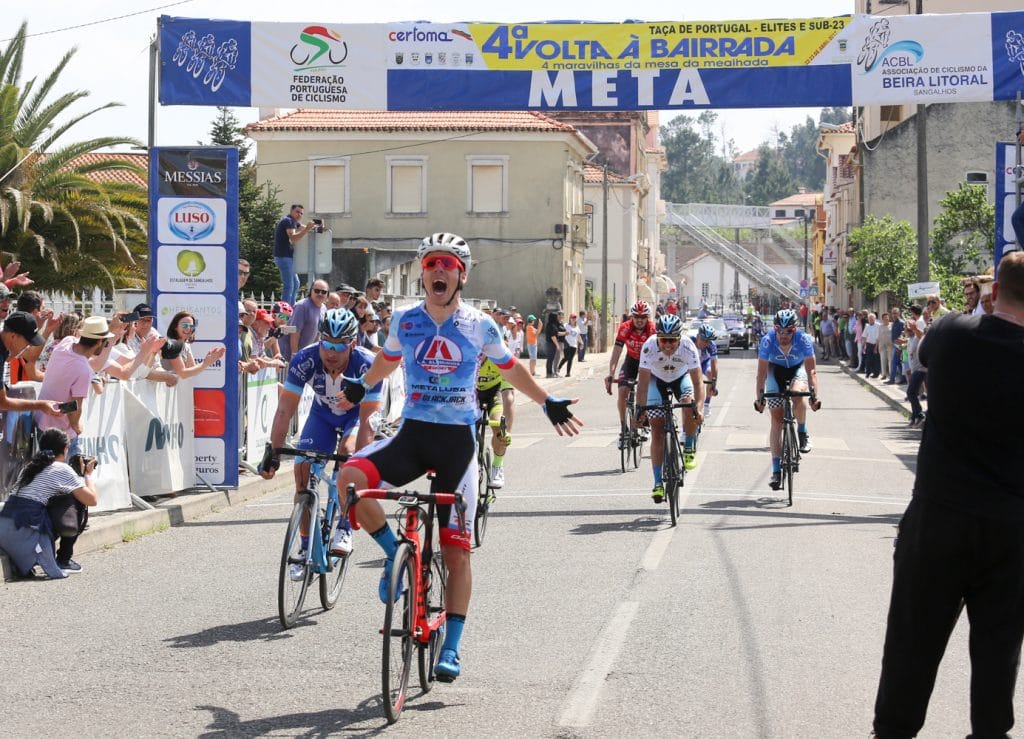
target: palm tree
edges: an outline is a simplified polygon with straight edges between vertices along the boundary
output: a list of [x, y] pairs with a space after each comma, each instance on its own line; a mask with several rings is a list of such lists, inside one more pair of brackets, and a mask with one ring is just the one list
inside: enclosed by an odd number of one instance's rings
[[104, 148], [140, 143], [128, 137], [110, 136], [65, 144], [60, 141], [77, 123], [101, 111], [121, 105], [111, 102], [81, 113], [70, 113], [70, 107], [90, 94], [84, 90], [52, 95], [61, 74], [76, 52], [70, 49], [45, 79], [21, 82], [28, 24], [23, 23], [0, 57], [0, 250], [6, 257], [20, 260], [40, 288], [71, 291], [85, 288], [135, 286], [144, 283], [145, 271], [140, 264], [146, 257], [148, 207], [145, 187], [109, 180], [109, 174], [119, 170], [145, 174], [141, 167], [119, 158], [83, 157]]

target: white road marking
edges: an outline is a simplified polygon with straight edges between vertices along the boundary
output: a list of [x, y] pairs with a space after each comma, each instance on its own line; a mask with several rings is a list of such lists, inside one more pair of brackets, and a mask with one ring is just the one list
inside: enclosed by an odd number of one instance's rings
[[[904, 460], [880, 458], [831, 455], [824, 455], [813, 452], [801, 457], [801, 463], [817, 460], [831, 460], [849, 462], [868, 462], [878, 464], [895, 464], [902, 465], [909, 463]], [[699, 452], [700, 454], [737, 456], [744, 455], [760, 456], [769, 453], [766, 445], [762, 450], [736, 449], [728, 450], [711, 450]], [[909, 464], [916, 464], [915, 460]]]
[[581, 435], [580, 437], [565, 445], [571, 448], [604, 448], [618, 442], [618, 436]]
[[656, 570], [665, 552], [673, 537], [676, 527], [669, 527], [659, 531], [653, 536], [652, 540], [645, 551], [640, 564], [641, 568], [646, 571], [651, 572]]
[[639, 609], [639, 602], [629, 601], [620, 604], [596, 641], [587, 664], [569, 695], [559, 721], [560, 726], [573, 727], [585, 727], [590, 723], [594, 710], [607, 677], [617, 660], [625, 641], [628, 630]]
[[881, 443], [885, 446], [888, 451], [895, 455], [917, 455], [920, 445], [920, 441], [916, 440], [895, 440], [887, 441], [883, 440]]
[[[725, 445], [735, 447], [754, 447], [768, 449], [767, 431], [763, 434], [755, 434], [735, 432], [728, 435]], [[844, 439], [836, 437], [825, 437], [812, 435], [812, 442], [815, 448], [837, 451], [849, 451], [849, 447]]]

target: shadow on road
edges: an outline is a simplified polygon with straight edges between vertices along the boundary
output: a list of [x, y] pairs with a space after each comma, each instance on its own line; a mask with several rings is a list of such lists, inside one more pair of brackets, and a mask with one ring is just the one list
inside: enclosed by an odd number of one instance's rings
[[[210, 711], [213, 719], [206, 732], [199, 735], [204, 739], [241, 736], [250, 737], [280, 735], [316, 738], [342, 735], [350, 737], [367, 737], [379, 735], [387, 729], [379, 695], [364, 700], [353, 709], [333, 709], [246, 720], [242, 720], [239, 714], [224, 707], [205, 705], [196, 706], [196, 710]], [[404, 713], [419, 711], [434, 711], [458, 705], [435, 700], [419, 703], [413, 698], [405, 704]], [[367, 725], [363, 730], [355, 727], [360, 725]]]
[[645, 533], [654, 532], [666, 527], [669, 522], [667, 512], [662, 516], [642, 516], [630, 521], [612, 521], [593, 523], [579, 523], [570, 533], [577, 535], [589, 535], [611, 533], [626, 531]]
[[572, 473], [567, 473], [560, 476], [566, 478], [597, 477], [617, 475], [623, 474], [620, 470], [620, 468], [614, 468], [614, 469], [591, 471], [584, 471]]
[[233, 526], [247, 526], [255, 524], [267, 524], [282, 525], [286, 526], [289, 522], [289, 518], [274, 518], [270, 519], [249, 519], [227, 520], [216, 521], [208, 520], [184, 521], [178, 525], [183, 528], [192, 527], [210, 527]]
[[683, 509], [683, 515], [704, 515], [718, 513], [735, 516], [768, 517], [778, 519], [790, 519], [788, 523], [773, 523], [754, 526], [735, 526], [720, 522], [710, 527], [719, 530], [740, 530], [776, 527], [788, 527], [829, 524], [851, 524], [870, 523], [890, 525], [896, 525], [902, 516], [902, 512], [888, 514], [850, 515], [840, 513], [828, 514], [803, 513], [794, 511], [778, 499], [761, 498], [759, 499], [746, 499], [711, 501], [701, 504], [699, 509]]
[[[275, 641], [280, 639], [291, 638], [292, 634], [282, 629], [279, 619], [275, 616], [237, 624], [226, 624], [209, 628], [196, 633], [174, 636], [164, 640], [173, 648], [196, 648], [213, 646], [226, 642]], [[308, 615], [295, 622], [293, 629], [316, 624]]]
[[613, 509], [542, 511], [490, 511], [489, 518], [497, 517], [502, 518], [507, 517], [511, 518], [530, 517], [555, 517], [620, 516], [636, 515], [637, 516], [650, 515], [653, 508], [653, 503], [651, 508], [639, 509]]

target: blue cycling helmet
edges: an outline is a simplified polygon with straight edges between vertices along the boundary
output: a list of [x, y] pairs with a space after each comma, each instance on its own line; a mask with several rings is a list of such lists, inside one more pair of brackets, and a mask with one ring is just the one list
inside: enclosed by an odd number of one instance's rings
[[658, 318], [656, 325], [656, 331], [658, 336], [672, 338], [679, 337], [682, 332], [682, 324], [677, 315], [666, 314]]
[[782, 309], [775, 314], [774, 325], [781, 328], [789, 328], [797, 326], [799, 320], [796, 311], [789, 309]]
[[712, 325], [704, 323], [699, 326], [697, 333], [697, 338], [702, 338], [708, 341], [714, 341], [716, 338], [716, 331]]
[[323, 335], [336, 339], [347, 341], [354, 340], [358, 334], [358, 322], [354, 314], [346, 308], [335, 308], [327, 311], [319, 324], [319, 332]]

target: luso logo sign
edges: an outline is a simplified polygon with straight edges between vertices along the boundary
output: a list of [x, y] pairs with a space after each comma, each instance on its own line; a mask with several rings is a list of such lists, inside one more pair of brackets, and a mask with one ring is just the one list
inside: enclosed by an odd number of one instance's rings
[[297, 65], [296, 72], [318, 68], [327, 68], [340, 65], [347, 59], [348, 53], [347, 45], [342, 39], [340, 33], [323, 26], [315, 25], [305, 27], [299, 35], [300, 42], [293, 46], [290, 53], [290, 60]]
[[171, 209], [168, 215], [168, 226], [174, 235], [188, 241], [197, 241], [211, 234], [214, 229], [216, 220], [214, 211], [208, 206], [198, 201], [189, 201], [178, 205]]

